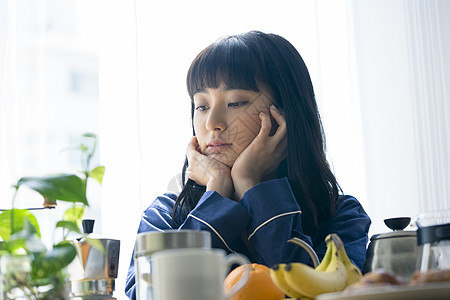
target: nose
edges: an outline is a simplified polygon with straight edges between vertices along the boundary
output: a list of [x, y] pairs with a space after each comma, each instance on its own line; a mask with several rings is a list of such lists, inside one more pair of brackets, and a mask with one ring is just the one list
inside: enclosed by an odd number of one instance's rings
[[220, 109], [220, 108], [215, 107], [210, 109], [206, 125], [207, 130], [212, 131], [221, 131], [225, 130], [227, 126], [225, 112]]

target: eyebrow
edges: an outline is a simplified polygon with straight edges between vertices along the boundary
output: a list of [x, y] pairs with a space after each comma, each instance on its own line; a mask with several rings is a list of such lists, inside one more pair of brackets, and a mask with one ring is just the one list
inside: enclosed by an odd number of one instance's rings
[[[240, 90], [245, 91], [258, 92], [260, 91], [255, 91], [247, 89], [242, 88], [226, 87], [221, 87], [223, 88], [219, 88], [219, 90], [224, 91], [229, 91]], [[207, 93], [206, 90], [206, 88], [202, 88], [204, 89], [199, 89], [194, 92], [194, 94], [199, 93]]]

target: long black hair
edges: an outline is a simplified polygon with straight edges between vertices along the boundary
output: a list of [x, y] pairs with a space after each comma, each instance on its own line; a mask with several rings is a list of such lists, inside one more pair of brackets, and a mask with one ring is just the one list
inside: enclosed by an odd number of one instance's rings
[[[302, 58], [293, 45], [281, 36], [257, 31], [252, 31], [242, 34], [222, 38], [199, 53], [190, 66], [187, 76], [187, 87], [191, 100], [196, 92], [205, 88], [217, 88], [222, 84], [228, 87], [250, 90], [258, 92], [262, 89], [269, 91], [275, 103], [283, 112], [286, 120], [288, 145], [286, 158], [277, 169], [278, 177], [287, 177], [293, 192], [302, 210], [302, 224], [306, 233], [313, 233], [319, 222], [327, 220], [335, 214], [340, 188], [326, 159], [325, 138], [312, 84], [308, 70]], [[186, 157], [182, 172], [183, 188], [176, 201], [173, 212], [174, 217], [178, 208], [189, 211], [193, 209], [207, 188], [185, 178], [189, 162]], [[194, 105], [192, 101], [191, 119], [194, 114]]]

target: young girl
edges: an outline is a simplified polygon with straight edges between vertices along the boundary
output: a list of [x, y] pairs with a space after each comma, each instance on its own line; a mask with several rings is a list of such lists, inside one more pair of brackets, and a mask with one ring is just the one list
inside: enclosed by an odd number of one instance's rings
[[[311, 81], [307, 68], [298, 52], [288, 41], [277, 35], [254, 31], [224, 38], [205, 48], [193, 61], [187, 75], [187, 87], [191, 99], [193, 131], [193, 136], [187, 148], [187, 155], [182, 174], [184, 186], [179, 195], [168, 193], [157, 198], [143, 214], [138, 232], [173, 229], [193, 229], [210, 231], [213, 247], [244, 254], [252, 261], [269, 266], [293, 261], [309, 263], [309, 255], [301, 248], [286, 242], [296, 236], [312, 245], [321, 260], [326, 250], [325, 237], [330, 233], [337, 233], [343, 241], [349, 258], [361, 269], [364, 262], [370, 219], [358, 201], [353, 197], [340, 194], [340, 188], [326, 160], [324, 135]], [[128, 273], [126, 292], [131, 299], [135, 297], [134, 263], [132, 259]]]

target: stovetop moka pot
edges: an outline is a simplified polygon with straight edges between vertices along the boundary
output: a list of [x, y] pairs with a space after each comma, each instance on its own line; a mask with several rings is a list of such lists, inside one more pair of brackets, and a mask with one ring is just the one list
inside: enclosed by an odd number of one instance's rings
[[[82, 238], [73, 242], [77, 250], [77, 260], [78, 270], [77, 274], [73, 274], [74, 278], [71, 278], [71, 299], [111, 300], [116, 299], [113, 295], [115, 288], [115, 281], [118, 275], [120, 244], [120, 240], [98, 237], [92, 235], [94, 223], [94, 220], [83, 220], [82, 224], [84, 233], [88, 235], [89, 239]], [[94, 241], [98, 244], [95, 246], [91, 245]]]
[[366, 255], [366, 259], [362, 270], [363, 274], [380, 268], [400, 276], [407, 280], [409, 280], [416, 269], [418, 269], [417, 263], [418, 251], [416, 231], [403, 231], [411, 222], [411, 217], [403, 217], [399, 218], [384, 219], [385, 224], [394, 231], [390, 232], [373, 235], [370, 240]]

